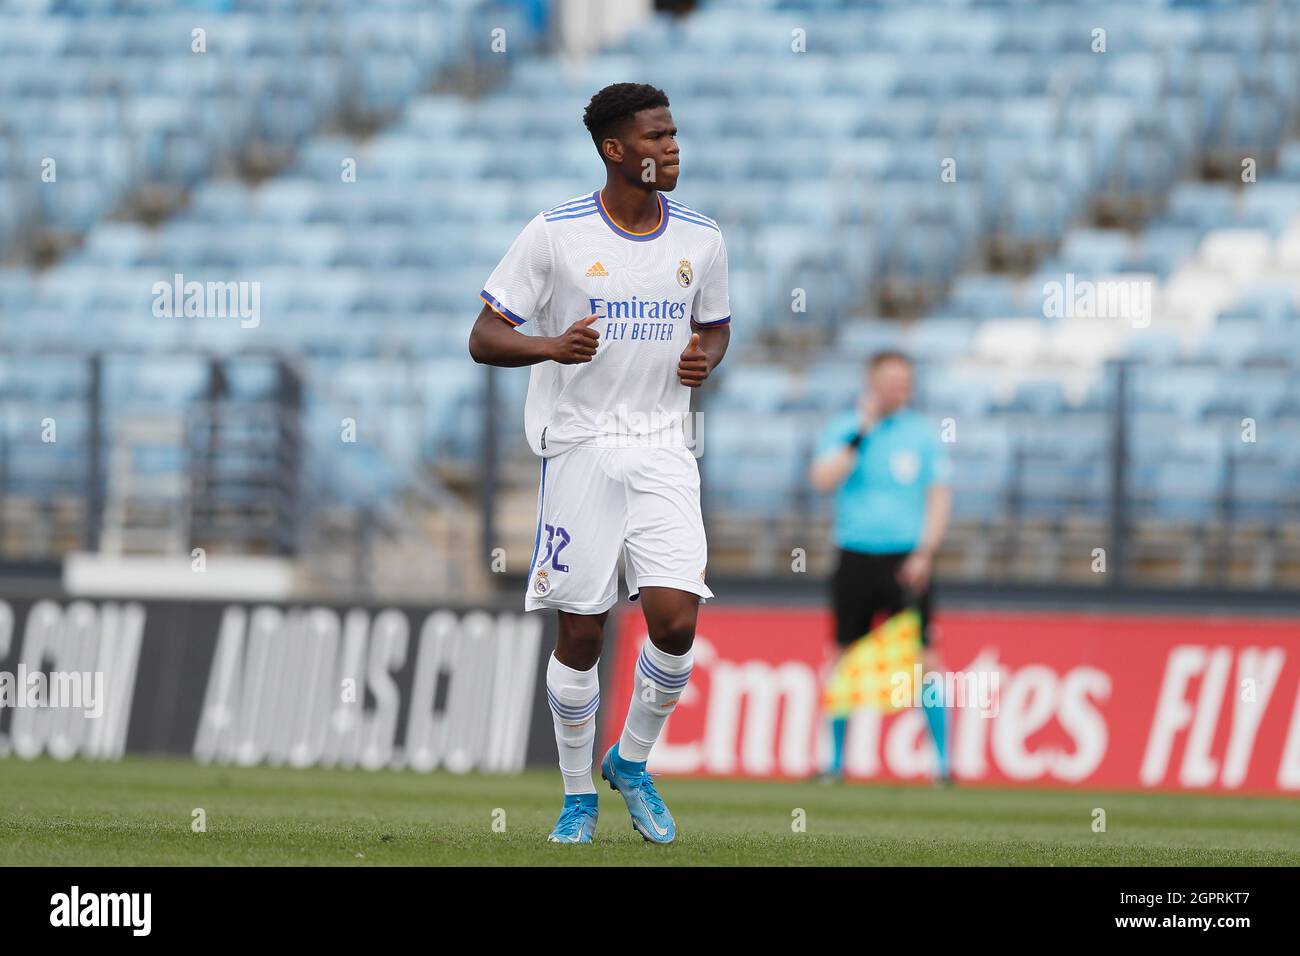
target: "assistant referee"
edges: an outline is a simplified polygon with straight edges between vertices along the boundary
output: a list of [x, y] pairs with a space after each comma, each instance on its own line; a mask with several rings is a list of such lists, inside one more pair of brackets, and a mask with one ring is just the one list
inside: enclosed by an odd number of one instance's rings
[[[835, 620], [835, 640], [841, 652], [887, 617], [912, 605], [920, 612], [924, 672], [941, 670], [931, 631], [931, 579], [934, 557], [943, 537], [951, 511], [950, 464], [932, 422], [908, 407], [913, 393], [914, 374], [911, 361], [901, 351], [879, 351], [868, 360], [865, 385], [855, 410], [846, 410], [828, 422], [808, 476], [815, 491], [835, 493], [833, 539], [837, 549], [837, 565], [831, 583]], [[923, 706], [936, 747], [939, 779], [949, 780], [945, 707], [941, 703]], [[832, 718], [832, 760], [826, 774], [834, 778], [842, 777], [846, 718]]]

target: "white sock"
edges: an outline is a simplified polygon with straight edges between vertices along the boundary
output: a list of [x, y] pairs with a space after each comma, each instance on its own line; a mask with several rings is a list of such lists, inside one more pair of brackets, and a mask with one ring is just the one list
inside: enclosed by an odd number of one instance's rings
[[619, 757], [632, 763], [645, 761], [687, 684], [692, 670], [693, 656], [691, 650], [680, 656], [675, 656], [658, 649], [647, 637], [636, 665], [634, 690], [618, 748]]
[[575, 670], [562, 663], [552, 654], [549, 660], [546, 677], [547, 697], [552, 712], [561, 769], [566, 794], [596, 794], [592, 776], [593, 748], [596, 731], [595, 715], [600, 703], [597, 665], [586, 671]]

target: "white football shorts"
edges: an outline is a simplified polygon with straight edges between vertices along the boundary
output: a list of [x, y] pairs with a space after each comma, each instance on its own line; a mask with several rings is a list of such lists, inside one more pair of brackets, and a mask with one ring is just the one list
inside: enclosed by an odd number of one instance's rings
[[542, 461], [536, 536], [525, 599], [525, 610], [553, 608], [579, 614], [597, 614], [608, 610], [617, 602], [617, 574], [620, 555], [630, 597], [635, 600], [641, 586], [664, 586], [695, 593], [703, 600], [714, 596], [704, 582], [707, 548], [700, 507], [700, 479], [696, 461], [689, 448], [668, 446], [609, 447], [583, 443]]

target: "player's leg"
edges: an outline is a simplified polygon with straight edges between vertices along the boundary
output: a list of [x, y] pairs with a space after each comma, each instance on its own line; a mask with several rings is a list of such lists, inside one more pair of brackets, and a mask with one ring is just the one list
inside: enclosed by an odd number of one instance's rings
[[546, 678], [547, 697], [552, 714], [565, 795], [564, 807], [550, 838], [551, 842], [588, 843], [595, 834], [597, 795], [592, 772], [597, 713], [600, 701], [597, 665], [601, 649], [603, 629], [607, 614], [583, 615], [558, 610], [557, 646], [548, 663]]
[[[932, 590], [929, 583], [921, 593], [905, 593], [895, 576], [909, 555], [905, 553], [884, 556], [888, 569], [887, 588], [888, 613], [895, 614], [910, 606], [916, 608], [920, 616], [923, 674], [942, 673], [942, 664], [931, 641], [931, 628]], [[948, 716], [945, 702], [941, 696], [937, 699], [926, 691], [923, 676], [922, 697], [922, 710], [935, 745], [936, 755], [936, 779], [947, 783], [950, 779], [948, 747]]]
[[[834, 638], [838, 654], [842, 654], [870, 630], [875, 610], [874, 589], [871, 584], [870, 556], [840, 548], [836, 568], [832, 575], [831, 588], [834, 619]], [[831, 780], [841, 779], [843, 775], [843, 759], [848, 723], [848, 716], [832, 715], [829, 719], [831, 742], [831, 756], [824, 778]]]
[[602, 778], [627, 801], [634, 828], [651, 842], [670, 843], [676, 836], [676, 823], [657, 791], [647, 767], [648, 756], [686, 688], [692, 671], [692, 649], [700, 594], [663, 586], [638, 586], [649, 635], [642, 646], [634, 670], [635, 677], [624, 726], [618, 742], [608, 750], [601, 764]]
[[632, 699], [617, 751], [622, 758], [642, 766], [688, 684], [693, 664], [692, 650], [700, 601], [713, 595], [703, 581], [708, 549], [699, 504], [699, 478], [695, 458], [684, 448], [665, 448], [642, 451], [642, 460], [627, 475], [629, 514], [626, 544], [626, 570], [630, 593], [639, 595], [648, 635], [638, 653]]
[[597, 665], [604, 621], [617, 596], [617, 563], [622, 534], [622, 487], [606, 475], [600, 449], [575, 448], [545, 461], [539, 491], [537, 530], [525, 605], [530, 610], [552, 608], [559, 612], [557, 646], [548, 663], [546, 677], [548, 703], [552, 712], [565, 795], [563, 808], [550, 839], [554, 842], [590, 842], [595, 827], [597, 799], [592, 774], [596, 714], [600, 701]]
[[618, 755], [630, 764], [642, 768], [689, 681], [693, 664], [692, 651], [700, 596], [694, 593], [661, 586], [641, 586], [639, 594], [646, 622], [648, 636], [637, 659], [633, 692], [618, 748]]
[[596, 615], [579, 615], [559, 610], [557, 646], [548, 663], [547, 676], [547, 693], [554, 720], [560, 763], [566, 794], [595, 794], [596, 790], [592, 777], [593, 747], [595, 736], [595, 717], [600, 701], [597, 667], [607, 612]]
[[[949, 716], [944, 700], [928, 703], [923, 693], [923, 707], [936, 749], [937, 765], [937, 779], [943, 783], [950, 783], [952, 778], [949, 749]], [[934, 639], [934, 630], [932, 624], [932, 589], [928, 584], [924, 591], [915, 597], [921, 625], [923, 673], [944, 673], [945, 668]]]
[[686, 449], [659, 448], [631, 450], [625, 459], [628, 518], [625, 561], [629, 592], [642, 601], [648, 636], [639, 651], [635, 666], [633, 691], [621, 736], [602, 761], [602, 776], [625, 797], [634, 826], [647, 840], [666, 844], [675, 838], [676, 826], [645, 768], [649, 755], [688, 684], [692, 668], [692, 648], [700, 599], [713, 596], [704, 582], [707, 548], [699, 505], [699, 477], [695, 460]]

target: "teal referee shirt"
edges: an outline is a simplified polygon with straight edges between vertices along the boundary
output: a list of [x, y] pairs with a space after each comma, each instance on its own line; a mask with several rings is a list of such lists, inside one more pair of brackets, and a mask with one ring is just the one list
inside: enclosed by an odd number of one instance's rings
[[[860, 446], [857, 463], [835, 494], [834, 543], [841, 548], [868, 554], [911, 552], [918, 545], [923, 529], [928, 489], [934, 485], [945, 485], [951, 482], [951, 464], [933, 425], [925, 417], [909, 409], [902, 409], [881, 420]], [[834, 417], [825, 428], [817, 453], [819, 457], [845, 444], [858, 431], [858, 413], [851, 409]]]

